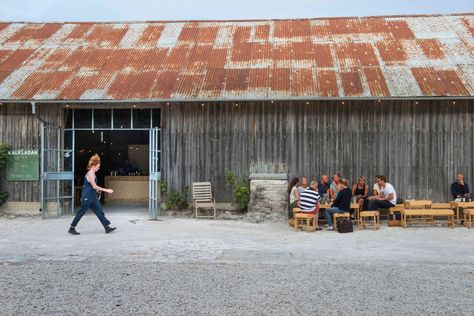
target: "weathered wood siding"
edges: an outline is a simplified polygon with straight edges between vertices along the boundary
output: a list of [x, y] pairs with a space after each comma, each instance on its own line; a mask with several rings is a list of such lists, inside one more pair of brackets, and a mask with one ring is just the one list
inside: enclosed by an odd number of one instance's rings
[[196, 104], [182, 104], [163, 108], [162, 115], [163, 136], [162, 161], [163, 176], [172, 190], [179, 190], [195, 181], [211, 181], [218, 201], [231, 201], [231, 193], [224, 176], [229, 169], [239, 174], [248, 174], [251, 163], [287, 163], [290, 176], [306, 176], [312, 179], [319, 178], [321, 174], [332, 174], [339, 172], [353, 183], [360, 174], [368, 177], [371, 187], [375, 174], [384, 174], [395, 187], [400, 198], [432, 199], [436, 201], [451, 201], [450, 186], [459, 170], [464, 172], [468, 183], [474, 187], [473, 152], [473, 128], [474, 100], [456, 101], [455, 105], [450, 101], [400, 101], [378, 101], [314, 102], [271, 102], [227, 103], [206, 104], [202, 107]]
[[[39, 104], [36, 106], [37, 116], [32, 115], [31, 105], [27, 104], [5, 104], [0, 106], [0, 143], [5, 143], [14, 149], [35, 149], [40, 150], [41, 145], [40, 134], [40, 128], [41, 120], [52, 126], [60, 126], [62, 119], [62, 108], [54, 104]], [[39, 181], [28, 181], [8, 182], [4, 181], [4, 173], [1, 180], [4, 185], [1, 190], [6, 190], [10, 193], [9, 201], [36, 202], [40, 199], [39, 195], [40, 185]]]

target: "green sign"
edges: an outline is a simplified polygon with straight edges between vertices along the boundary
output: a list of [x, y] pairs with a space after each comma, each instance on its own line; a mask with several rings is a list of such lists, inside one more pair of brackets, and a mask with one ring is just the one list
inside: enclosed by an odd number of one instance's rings
[[7, 167], [6, 171], [7, 177], [7, 181], [39, 181], [39, 157], [38, 150], [30, 150], [20, 149], [18, 150], [8, 150], [7, 161]]

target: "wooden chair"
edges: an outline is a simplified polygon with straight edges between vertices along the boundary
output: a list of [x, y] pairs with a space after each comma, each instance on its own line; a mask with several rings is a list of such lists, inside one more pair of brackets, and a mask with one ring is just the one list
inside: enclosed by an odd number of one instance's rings
[[360, 212], [360, 224], [364, 229], [367, 227], [366, 222], [366, 220], [371, 219], [373, 220], [373, 226], [372, 226], [375, 230], [379, 229], [380, 225], [380, 216], [379, 211], [364, 211]]
[[[196, 219], [199, 218], [216, 218], [215, 201], [212, 196], [211, 183], [209, 182], [193, 182], [192, 189], [193, 199], [193, 203], [195, 210], [196, 215]], [[198, 215], [198, 208], [211, 209], [213, 210], [213, 215], [209, 216]]]
[[345, 217], [349, 219], [350, 221], [350, 213], [348, 212], [344, 212], [346, 213], [334, 213], [333, 216], [333, 224], [334, 230], [337, 230], [337, 218], [340, 217]]
[[474, 217], [474, 209], [470, 208], [472, 209], [465, 209], [463, 210], [464, 226], [471, 228], [472, 226], [473, 221]]

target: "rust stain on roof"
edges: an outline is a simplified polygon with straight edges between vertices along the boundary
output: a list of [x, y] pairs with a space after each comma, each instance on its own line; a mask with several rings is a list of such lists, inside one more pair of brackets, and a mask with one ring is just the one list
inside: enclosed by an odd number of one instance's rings
[[458, 95], [468, 95], [468, 90], [454, 70], [437, 70], [430, 67], [428, 68], [413, 68], [412, 71], [420, 87], [424, 94], [429, 95], [449, 96]]
[[140, 46], [148, 46], [152, 47], [155, 46], [159, 39], [164, 29], [164, 25], [148, 25], [144, 31], [143, 32], [138, 42], [139, 47]]
[[16, 50], [7, 57], [0, 65], [0, 69], [13, 71], [21, 66], [21, 64], [27, 60], [29, 56], [33, 54], [35, 50], [23, 49], [19, 49], [17, 50]]
[[340, 73], [343, 87], [345, 95], [350, 97], [357, 96], [362, 96], [363, 94], [363, 89], [361, 81], [361, 78], [358, 71], [358, 68], [354, 69], [352, 69], [348, 71], [344, 71]]
[[425, 40], [420, 40], [420, 44], [425, 55], [430, 59], [442, 59], [444, 58], [444, 54], [442, 50], [441, 44], [439, 40], [433, 39], [423, 39]]
[[324, 97], [335, 97], [339, 96], [338, 87], [336, 76], [336, 72], [332, 70], [321, 70], [317, 72], [318, 94]]
[[386, 80], [384, 76], [380, 67], [364, 67], [363, 70], [372, 96], [386, 97], [390, 96], [390, 92], [387, 85]]
[[407, 54], [403, 46], [403, 42], [391, 41], [380, 41], [375, 44], [382, 59], [384, 63], [388, 65], [399, 64], [404, 64], [407, 58]]
[[166, 100], [173, 101], [196, 100], [236, 100], [286, 98], [373, 97], [474, 96], [474, 14], [458, 15], [438, 15], [383, 17], [237, 21], [204, 21], [113, 23], [0, 23], [0, 100]]

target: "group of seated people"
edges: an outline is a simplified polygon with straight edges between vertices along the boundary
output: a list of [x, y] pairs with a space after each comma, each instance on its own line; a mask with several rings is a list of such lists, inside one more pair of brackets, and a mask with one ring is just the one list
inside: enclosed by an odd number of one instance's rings
[[387, 180], [385, 176], [381, 175], [376, 176], [373, 194], [369, 197], [369, 189], [364, 176], [360, 176], [355, 184], [350, 188], [348, 180], [338, 173], [333, 176], [333, 180], [330, 184], [328, 175], [322, 175], [320, 182], [312, 181], [308, 187], [308, 178], [302, 178], [300, 183], [298, 178], [294, 177], [291, 182], [289, 188], [289, 217], [293, 216], [292, 211], [294, 207], [299, 207], [301, 211], [314, 214], [318, 214], [319, 210], [319, 202], [322, 196], [327, 197], [331, 203], [331, 207], [325, 210], [325, 215], [328, 230], [333, 230], [333, 222], [332, 217], [334, 213], [343, 213], [348, 212], [352, 214], [351, 203], [354, 196], [354, 202], [358, 204], [360, 210], [376, 210], [380, 208], [389, 208], [395, 206], [397, 199], [396, 193], [394, 188]]
[[[288, 191], [289, 195], [289, 218], [293, 217], [293, 208], [297, 207], [303, 212], [319, 215], [319, 203], [322, 197], [327, 197], [332, 206], [327, 208], [324, 215], [327, 222], [327, 230], [333, 230], [333, 220], [332, 218], [334, 213], [344, 213], [348, 212], [352, 215], [351, 202], [358, 203], [360, 211], [367, 210], [377, 210], [380, 208], [389, 208], [394, 207], [397, 203], [397, 195], [394, 187], [389, 183], [384, 175], [376, 175], [373, 187], [372, 195], [369, 195], [369, 187], [364, 176], [360, 176], [356, 182], [349, 188], [349, 181], [338, 173], [333, 176], [333, 180], [330, 184], [328, 175], [322, 175], [319, 183], [313, 180], [308, 187], [308, 179], [304, 177], [300, 180], [295, 176], [290, 183]], [[460, 173], [456, 176], [456, 181], [451, 186], [451, 191], [454, 198], [470, 198], [469, 187], [464, 181], [464, 175]], [[316, 224], [317, 230], [321, 230]]]

